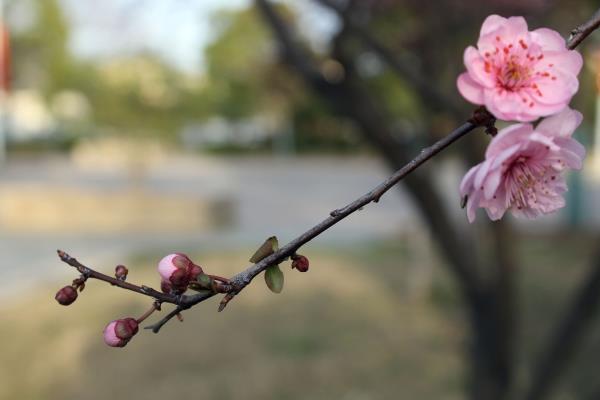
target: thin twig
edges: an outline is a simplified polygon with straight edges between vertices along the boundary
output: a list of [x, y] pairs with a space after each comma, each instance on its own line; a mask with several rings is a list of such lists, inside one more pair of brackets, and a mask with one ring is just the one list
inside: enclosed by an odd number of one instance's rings
[[177, 307], [162, 318], [162, 319], [151, 325], [144, 327], [144, 329], [152, 330], [153, 333], [158, 333], [162, 327], [174, 317], [176, 316], [182, 311], [190, 307], [187, 307], [177, 306]]
[[155, 312], [155, 311], [160, 310], [161, 304], [160, 306], [160, 302], [156, 301], [154, 302], [153, 302], [150, 308], [136, 320], [138, 324], [142, 322]]
[[598, 9], [588, 20], [577, 27], [571, 31], [570, 35], [567, 41], [567, 48], [572, 49], [576, 48], [581, 42], [595, 30], [600, 26], [600, 9]]
[[65, 252], [61, 250], [57, 250], [58, 255], [61, 260], [67, 264], [75, 268], [86, 278], [94, 278], [111, 284], [112, 285], [144, 295], [166, 303], [178, 304], [178, 297], [173, 295], [163, 293], [146, 286], [138, 286], [101, 273], [90, 268], [82, 264], [76, 259]]
[[[280, 263], [292, 255], [302, 246], [353, 213], [361, 209], [370, 203], [378, 201], [382, 195], [388, 191], [409, 174], [451, 144], [479, 126], [473, 122], [467, 122], [431, 146], [424, 149], [412, 160], [375, 188], [347, 205], [331, 212], [330, 216], [259, 262], [234, 276], [230, 280], [236, 294], [251, 282], [253, 278], [270, 266]], [[197, 304], [195, 296], [191, 296], [183, 300], [183, 304], [188, 305]]]

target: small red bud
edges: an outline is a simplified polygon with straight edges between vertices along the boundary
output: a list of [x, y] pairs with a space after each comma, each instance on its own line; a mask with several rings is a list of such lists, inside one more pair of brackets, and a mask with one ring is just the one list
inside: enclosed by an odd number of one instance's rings
[[305, 256], [299, 255], [295, 255], [297, 256], [292, 257], [292, 266], [291, 264], [292, 269], [296, 269], [300, 272], [304, 272], [308, 271], [309, 267], [309, 261]]
[[115, 269], [115, 277], [120, 280], [125, 281], [128, 273], [128, 269], [123, 265], [117, 265]]
[[55, 298], [59, 304], [66, 306], [71, 304], [77, 299], [78, 295], [77, 290], [71, 286], [65, 286], [56, 293]]

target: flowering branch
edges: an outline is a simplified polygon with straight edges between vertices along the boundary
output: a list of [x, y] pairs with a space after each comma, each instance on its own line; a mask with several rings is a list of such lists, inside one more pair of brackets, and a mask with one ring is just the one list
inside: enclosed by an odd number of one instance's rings
[[[58, 302], [65, 305], [72, 303], [77, 296], [77, 289], [82, 290], [86, 280], [90, 278], [101, 280], [118, 287], [151, 297], [155, 300], [151, 309], [138, 319], [128, 318], [113, 321], [105, 328], [105, 340], [107, 344], [117, 347], [123, 347], [138, 330], [138, 324], [160, 307], [161, 302], [175, 304], [176, 308], [164, 316], [161, 320], [147, 328], [156, 333], [170, 320], [175, 316], [181, 319], [180, 313], [219, 293], [225, 295], [219, 306], [219, 312], [258, 275], [266, 271], [267, 285], [275, 292], [280, 292], [282, 285], [281, 271], [276, 266], [291, 257], [295, 262], [302, 257], [296, 254], [299, 248], [350, 215], [371, 203], [377, 203], [383, 195], [408, 175], [463, 136], [479, 127], [484, 127], [491, 136], [495, 134], [495, 117], [484, 107], [480, 107], [474, 113], [471, 119], [431, 146], [426, 148], [386, 180], [369, 192], [343, 207], [332, 211], [327, 218], [279, 249], [274, 248], [259, 259], [251, 259], [254, 264], [229, 279], [206, 274], [186, 256], [179, 254], [173, 254], [163, 258], [159, 264], [159, 271], [163, 279], [160, 292], [146, 286], [139, 286], [125, 282], [125, 275], [119, 273], [117, 266], [116, 279], [93, 270], [62, 251], [57, 251], [62, 261], [76, 268], [83, 276], [69, 288], [63, 288], [57, 295]], [[571, 36], [567, 42], [567, 48], [573, 49], [600, 25], [600, 10], [588, 21], [573, 30]], [[288, 49], [288, 57], [293, 59], [304, 75], [311, 77], [318, 76], [318, 72], [298, 54]], [[457, 270], [465, 282], [465, 286], [473, 291], [477, 291], [466, 272], [462, 270]], [[379, 51], [391, 65], [396, 65], [392, 55], [381, 47]], [[266, 0], [257, 0], [257, 4], [262, 7], [267, 16], [272, 13]], [[366, 42], [378, 50], [379, 44], [367, 35], [361, 34]], [[300, 271], [308, 269], [308, 260], [304, 263], [296, 263]], [[197, 290], [198, 294], [190, 295], [183, 294], [189, 288]], [[336, 86], [324, 84], [321, 89], [327, 91]], [[518, 75], [515, 71], [511, 71], [510, 79]], [[274, 24], [274, 28], [281, 29], [280, 24]], [[526, 45], [520, 41], [522, 47], [526, 50]], [[324, 82], [317, 79], [320, 85]]]
[[[480, 116], [467, 122], [431, 146], [424, 149], [411, 161], [371, 191], [345, 206], [331, 212], [329, 217], [290, 242], [279, 250], [242, 272], [231, 278], [232, 285], [236, 288], [236, 294], [251, 282], [254, 277], [271, 265], [278, 264], [296, 252], [300, 247], [356, 211], [373, 202], [377, 203], [382, 196], [405, 177], [434, 156], [459, 139], [479, 126], [487, 126], [490, 121]], [[489, 119], [494, 119], [490, 114], [485, 111]]]
[[[276, 12], [271, 3], [266, 0], [255, 0], [256, 7], [260, 10], [266, 22], [271, 29], [279, 44], [282, 58], [304, 81], [308, 87], [327, 102], [333, 111], [354, 121], [369, 142], [381, 152], [385, 160], [393, 170], [398, 170], [412, 159], [412, 151], [406, 143], [397, 140], [398, 133], [390, 117], [385, 111], [385, 105], [369, 92], [361, 82], [343, 45], [346, 30], [342, 29], [336, 36], [332, 57], [340, 61], [346, 72], [345, 78], [337, 82], [329, 82], [309, 60], [311, 58], [297, 41], [293, 33]], [[460, 286], [462, 296], [467, 300], [467, 304], [474, 304], [480, 300], [480, 283], [474, 258], [465, 256], [468, 252], [464, 240], [460, 240], [458, 232], [444, 208], [439, 206], [443, 201], [427, 171], [420, 171], [413, 179], [406, 179], [406, 186], [431, 229], [431, 234], [438, 242], [444, 254], [449, 261], [448, 265]]]
[[[421, 151], [417, 156], [382, 183], [364, 195], [345, 206], [331, 212], [327, 218], [270, 255], [229, 279], [229, 284], [220, 286], [225, 290], [215, 291], [207, 291], [193, 295], [177, 295], [162, 293], [144, 285], [138, 286], [109, 276], [96, 271], [82, 264], [78, 260], [59, 249], [58, 252], [59, 258], [64, 262], [74, 267], [82, 274], [85, 279], [92, 278], [107, 282], [112, 285], [154, 298], [159, 301], [178, 305], [175, 309], [154, 325], [146, 327], [156, 333], [171, 319], [182, 311], [188, 309], [220, 292], [226, 292], [226, 302], [221, 302], [220, 311], [236, 295], [242, 290], [259, 274], [272, 265], [277, 265], [295, 254], [299, 248], [345, 218], [372, 202], [378, 202], [381, 197], [405, 177], [427, 161], [456, 141], [479, 126], [489, 127], [495, 121], [494, 117], [482, 108], [478, 108], [470, 120], [437, 142]], [[219, 280], [226, 280], [225, 278], [215, 277]]]

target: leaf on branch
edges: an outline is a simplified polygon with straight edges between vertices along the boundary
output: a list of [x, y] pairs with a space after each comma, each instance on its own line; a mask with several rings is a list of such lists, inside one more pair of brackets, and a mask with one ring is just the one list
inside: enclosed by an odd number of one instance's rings
[[265, 281], [270, 290], [275, 293], [281, 293], [284, 285], [284, 276], [281, 270], [278, 265], [274, 265], [268, 267], [265, 272]]
[[213, 281], [207, 274], [201, 273], [196, 277], [196, 281], [192, 281], [189, 286], [191, 289], [198, 290], [206, 289], [207, 290], [212, 290], [213, 282]]
[[249, 261], [253, 263], [257, 263], [268, 256], [272, 254], [278, 250], [278, 240], [275, 235], [267, 239], [254, 254], [249, 260]]
[[200, 295], [208, 295], [214, 293], [213, 291], [205, 288], [201, 286], [196, 283], [192, 282], [188, 287], [190, 287], [188, 288], [195, 291]]

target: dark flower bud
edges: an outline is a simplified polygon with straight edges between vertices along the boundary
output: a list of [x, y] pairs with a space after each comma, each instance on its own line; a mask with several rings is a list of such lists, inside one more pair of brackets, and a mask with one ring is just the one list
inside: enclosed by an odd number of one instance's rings
[[292, 259], [292, 266], [291, 264], [292, 269], [296, 269], [301, 272], [305, 272], [308, 271], [309, 267], [309, 261], [305, 256], [299, 255], [295, 255]]
[[77, 299], [78, 295], [77, 290], [71, 286], [65, 286], [56, 293], [55, 298], [59, 304], [66, 306], [71, 304]]
[[128, 273], [128, 269], [123, 265], [117, 265], [115, 269], [115, 277], [120, 280], [123, 281], [125, 281]]

